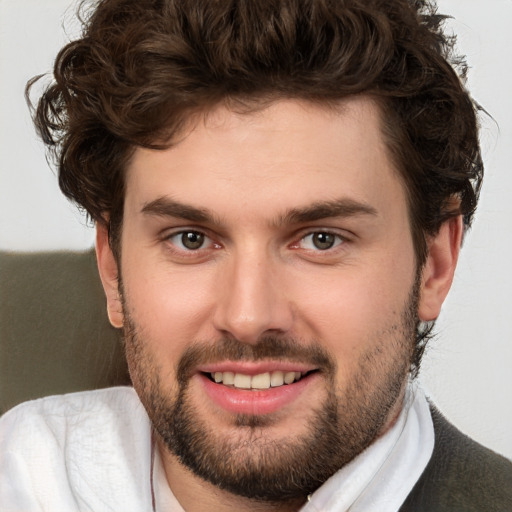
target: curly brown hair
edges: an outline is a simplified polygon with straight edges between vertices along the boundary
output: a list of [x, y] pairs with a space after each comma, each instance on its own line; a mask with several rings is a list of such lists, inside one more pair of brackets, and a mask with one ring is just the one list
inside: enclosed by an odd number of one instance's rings
[[[92, 220], [109, 225], [113, 252], [119, 257], [119, 235], [123, 218], [124, 170], [136, 146], [167, 148], [188, 117], [224, 101], [235, 109], [257, 109], [279, 98], [295, 98], [326, 104], [356, 94], [370, 94], [381, 105], [383, 132], [390, 153], [408, 192], [410, 222], [419, 267], [427, 256], [427, 240], [448, 218], [462, 214], [467, 228], [470, 224], [477, 202], [483, 171], [478, 138], [477, 107], [464, 87], [466, 68], [464, 61], [453, 54], [454, 38], [443, 34], [444, 16], [438, 15], [433, 1], [423, 0], [99, 0], [85, 16], [87, 5], [82, 3], [83, 37], [64, 46], [56, 60], [53, 80], [40, 99], [34, 117], [39, 133], [58, 159], [59, 183], [65, 195], [87, 211]], [[427, 333], [418, 334], [418, 365]], [[36, 78], [27, 85], [27, 95]]]

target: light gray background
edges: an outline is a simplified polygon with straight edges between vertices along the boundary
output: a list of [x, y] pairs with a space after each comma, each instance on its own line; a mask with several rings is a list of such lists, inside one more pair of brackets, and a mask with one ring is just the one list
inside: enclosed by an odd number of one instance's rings
[[[508, 198], [512, 192], [512, 66], [512, 0], [439, 0], [440, 12], [456, 16], [449, 26], [459, 35], [459, 49], [467, 55], [471, 68], [469, 86], [474, 96], [497, 121], [483, 119], [482, 140], [487, 175], [475, 224], [465, 242], [454, 284], [438, 324], [439, 337], [429, 348], [421, 375], [424, 385], [442, 411], [463, 431], [479, 441], [512, 459], [512, 336], [509, 329], [512, 312], [512, 201]], [[30, 77], [50, 70], [57, 51], [70, 36], [77, 33], [78, 24], [74, 20], [70, 0], [0, 0], [0, 249], [29, 251], [55, 249], [81, 249], [93, 246], [93, 230], [86, 226], [85, 218], [60, 195], [54, 174], [48, 169], [42, 144], [36, 139], [23, 97], [24, 85]]]

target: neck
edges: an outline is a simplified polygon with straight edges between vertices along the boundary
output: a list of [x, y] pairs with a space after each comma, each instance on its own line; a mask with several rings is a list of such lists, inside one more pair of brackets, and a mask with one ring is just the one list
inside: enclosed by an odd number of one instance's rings
[[396, 401], [394, 405], [389, 412], [387, 416], [387, 420], [377, 435], [376, 439], [378, 439], [388, 432], [396, 423], [401, 413], [404, 406], [405, 395], [407, 387], [409, 381], [405, 380], [402, 386], [399, 397]]

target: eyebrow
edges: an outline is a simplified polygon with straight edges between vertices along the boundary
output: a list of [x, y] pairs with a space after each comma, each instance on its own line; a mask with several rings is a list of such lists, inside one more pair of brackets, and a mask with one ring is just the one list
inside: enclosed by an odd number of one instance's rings
[[166, 197], [160, 197], [148, 203], [145, 203], [141, 211], [142, 213], [155, 216], [170, 217], [179, 218], [193, 222], [206, 223], [210, 223], [214, 222], [214, 215], [204, 208], [199, 208], [184, 204]]
[[[351, 217], [363, 215], [368, 216], [377, 216], [378, 212], [375, 208], [365, 203], [346, 198], [337, 200], [317, 202], [302, 208], [294, 208], [279, 216], [273, 224], [276, 225], [297, 224], [330, 218]], [[142, 208], [141, 212], [148, 215], [178, 218], [199, 223], [221, 224], [220, 220], [209, 210], [205, 208], [200, 208], [184, 204], [168, 197], [163, 196], [145, 204]]]
[[291, 210], [279, 219], [279, 224], [289, 224], [310, 222], [330, 218], [351, 217], [363, 215], [364, 216], [377, 216], [378, 212], [375, 208], [365, 203], [346, 198], [336, 200], [317, 202], [303, 208], [295, 208]]

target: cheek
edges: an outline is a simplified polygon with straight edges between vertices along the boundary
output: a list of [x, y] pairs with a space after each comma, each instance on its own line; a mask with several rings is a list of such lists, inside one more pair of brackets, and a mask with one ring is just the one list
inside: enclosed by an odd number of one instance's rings
[[193, 340], [200, 340], [209, 334], [204, 329], [204, 319], [211, 315], [213, 291], [215, 289], [211, 284], [211, 279], [201, 271], [191, 272], [188, 268], [169, 271], [164, 263], [155, 262], [151, 265], [142, 266], [132, 259], [132, 265], [123, 268], [123, 282], [126, 305], [137, 328], [143, 331], [144, 339], [152, 344], [152, 350], [165, 351], [182, 351], [184, 344]]
[[355, 357], [371, 337], [370, 333], [375, 332], [383, 322], [386, 316], [376, 295], [375, 291], [360, 287], [356, 281], [347, 279], [342, 282], [333, 281], [328, 290], [324, 287], [321, 292], [311, 293], [301, 309], [306, 322], [311, 326], [313, 338], [325, 343], [327, 348], [332, 352], [347, 358]]
[[354, 268], [342, 271], [304, 283], [298, 289], [309, 289], [308, 293], [302, 295], [301, 304], [297, 306], [302, 320], [302, 324], [306, 326], [312, 338], [322, 343], [336, 357], [339, 366], [350, 368], [354, 366], [363, 353], [370, 351], [378, 344], [396, 337], [396, 328], [401, 325], [404, 310], [407, 306], [414, 281], [413, 264], [400, 262], [411, 267], [410, 272], [404, 272], [404, 265], [399, 272], [400, 264], [396, 265], [393, 261], [389, 261], [384, 270], [382, 265], [368, 266], [365, 271]]

